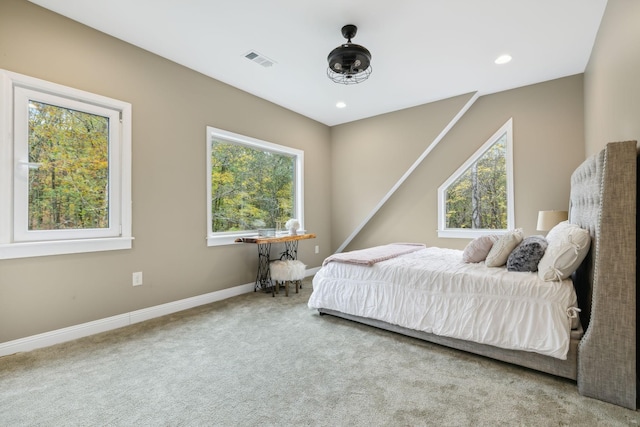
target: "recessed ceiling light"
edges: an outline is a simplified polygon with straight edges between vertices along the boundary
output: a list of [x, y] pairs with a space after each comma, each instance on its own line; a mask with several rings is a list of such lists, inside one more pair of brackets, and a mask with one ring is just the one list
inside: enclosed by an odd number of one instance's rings
[[346, 103], [342, 101], [340, 101], [336, 103], [336, 107], [341, 109], [346, 107]]
[[512, 57], [510, 55], [506, 54], [499, 56], [494, 62], [499, 65], [505, 64], [511, 61], [512, 59]]

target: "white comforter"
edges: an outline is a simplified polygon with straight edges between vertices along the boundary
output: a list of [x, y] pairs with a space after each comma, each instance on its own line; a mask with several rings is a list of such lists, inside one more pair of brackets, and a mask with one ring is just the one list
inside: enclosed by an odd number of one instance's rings
[[486, 267], [484, 263], [474, 264], [462, 263], [462, 251], [431, 247], [381, 262], [370, 267], [333, 262], [321, 268], [313, 280], [313, 292], [308, 303], [310, 308], [324, 308], [358, 316], [376, 319], [415, 330], [511, 349], [535, 352], [565, 360], [569, 347], [572, 307], [577, 307], [576, 296], [571, 280], [556, 282], [542, 282], [536, 273], [510, 272], [503, 268]]

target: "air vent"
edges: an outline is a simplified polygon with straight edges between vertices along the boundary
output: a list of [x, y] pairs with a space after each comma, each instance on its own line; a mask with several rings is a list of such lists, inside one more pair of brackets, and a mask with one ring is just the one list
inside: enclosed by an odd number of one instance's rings
[[266, 68], [273, 66], [276, 62], [259, 53], [255, 51], [251, 51], [244, 55], [247, 59], [248, 59]]

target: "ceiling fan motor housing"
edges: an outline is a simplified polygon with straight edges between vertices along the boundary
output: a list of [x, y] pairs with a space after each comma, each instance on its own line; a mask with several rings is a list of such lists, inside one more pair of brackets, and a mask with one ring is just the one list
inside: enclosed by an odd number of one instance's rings
[[365, 47], [350, 42], [357, 32], [357, 26], [349, 24], [342, 27], [342, 35], [349, 41], [332, 50], [328, 56], [329, 69], [333, 72], [348, 75], [357, 74], [363, 72], [370, 66], [371, 58], [370, 52]]
[[356, 74], [363, 71], [369, 67], [371, 59], [371, 54], [367, 49], [359, 45], [351, 43], [346, 43], [331, 51], [328, 57], [329, 66], [332, 71], [343, 74]]

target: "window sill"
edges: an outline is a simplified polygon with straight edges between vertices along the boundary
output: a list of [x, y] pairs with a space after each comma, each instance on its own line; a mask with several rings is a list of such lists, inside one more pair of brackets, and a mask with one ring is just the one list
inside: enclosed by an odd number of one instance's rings
[[38, 242], [25, 242], [5, 244], [0, 244], [0, 259], [12, 259], [56, 255], [71, 254], [92, 252], [131, 249], [133, 237], [119, 237], [117, 238], [106, 238], [92, 239], [74, 240]]
[[237, 233], [228, 234], [211, 236], [211, 235], [207, 237], [207, 247], [215, 246], [219, 246], [230, 245], [236, 244], [235, 240], [239, 238], [246, 237], [255, 237], [259, 234], [254, 231], [253, 232]]
[[496, 234], [499, 235], [503, 234], [507, 232], [507, 230], [501, 229], [500, 230], [496, 229], [449, 229], [445, 230], [438, 230], [438, 238], [460, 238], [471, 239], [479, 237], [486, 235], [492, 235]]

